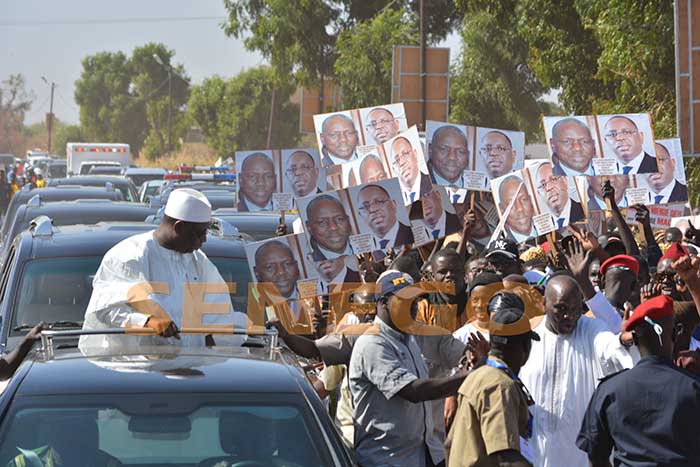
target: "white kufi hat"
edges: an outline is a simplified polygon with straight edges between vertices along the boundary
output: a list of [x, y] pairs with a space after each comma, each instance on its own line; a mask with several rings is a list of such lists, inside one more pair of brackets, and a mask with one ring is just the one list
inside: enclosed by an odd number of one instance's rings
[[169, 196], [165, 209], [164, 214], [174, 219], [196, 223], [205, 223], [211, 221], [211, 205], [207, 198], [200, 192], [196, 190], [188, 188], [180, 188], [172, 191]]

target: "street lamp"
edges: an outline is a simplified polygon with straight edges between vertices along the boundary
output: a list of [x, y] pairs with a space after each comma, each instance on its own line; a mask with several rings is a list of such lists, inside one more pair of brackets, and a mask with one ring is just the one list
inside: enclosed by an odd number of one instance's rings
[[172, 151], [172, 123], [171, 119], [172, 113], [172, 66], [170, 63], [166, 64], [163, 61], [158, 55], [154, 53], [153, 56], [154, 59], [160, 66], [167, 67], [168, 75], [168, 93], [169, 97], [168, 114], [168, 154]]
[[49, 83], [49, 81], [43, 76], [40, 77], [48, 86], [49, 84], [51, 88], [50, 107], [49, 118], [47, 123], [48, 135], [47, 152], [49, 156], [51, 154], [52, 138], [53, 116], [53, 104], [55, 84], [54, 82]]

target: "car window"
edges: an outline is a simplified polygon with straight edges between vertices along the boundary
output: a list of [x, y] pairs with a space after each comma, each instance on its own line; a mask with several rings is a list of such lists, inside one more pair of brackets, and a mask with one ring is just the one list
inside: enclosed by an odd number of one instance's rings
[[[33, 465], [27, 461], [26, 451], [31, 450], [40, 457], [52, 455], [62, 458], [62, 465], [73, 467], [88, 467], [112, 465], [156, 465], [160, 466], [199, 465], [213, 466], [220, 462], [227, 462], [221, 465], [271, 465], [293, 467], [306, 467], [330, 465], [316, 428], [295, 404], [249, 402], [237, 404], [227, 403], [201, 404], [190, 410], [191, 400], [179, 411], [169, 412], [157, 409], [168, 405], [169, 395], [152, 394], [147, 397], [154, 403], [128, 404], [132, 397], [126, 396], [117, 404], [103, 404], [87, 407], [77, 399], [72, 407], [67, 404], [60, 407], [28, 407], [11, 414], [9, 426], [4, 430], [0, 452], [0, 465], [7, 465], [14, 460], [16, 465]], [[186, 368], [189, 377], [205, 376], [203, 372], [195, 368]], [[250, 395], [248, 400], [255, 400], [255, 395]]]
[[210, 257], [210, 259], [218, 269], [225, 282], [230, 283], [236, 283], [236, 288], [235, 293], [230, 294], [231, 299], [234, 310], [245, 313], [247, 313], [248, 290], [248, 285], [251, 280], [250, 271], [246, 259], [237, 259], [218, 257]]
[[66, 177], [67, 171], [67, 167], [64, 165], [47, 165], [47, 176], [50, 178], [61, 178]]
[[144, 183], [148, 181], [155, 180], [162, 180], [164, 175], [158, 174], [150, 174], [134, 175], [130, 174], [128, 176], [137, 187], [140, 187]]
[[24, 334], [27, 330], [19, 330], [20, 326], [33, 326], [42, 321], [49, 323], [60, 321], [69, 321], [82, 323], [92, 291], [92, 279], [100, 264], [102, 257], [66, 258], [49, 258], [30, 261], [25, 264], [22, 273], [20, 284], [17, 290], [19, 295], [14, 302], [12, 313], [11, 337]]

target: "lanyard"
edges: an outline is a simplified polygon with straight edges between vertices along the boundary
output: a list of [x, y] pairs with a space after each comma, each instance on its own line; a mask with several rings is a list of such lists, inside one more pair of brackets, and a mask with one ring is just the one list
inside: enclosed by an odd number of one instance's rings
[[[516, 382], [517, 385], [519, 386], [526, 396], [528, 405], [534, 405], [534, 401], [526, 388], [520, 379], [504, 364], [495, 360], [488, 358], [486, 362], [486, 365], [503, 371]], [[527, 439], [531, 438], [533, 433], [533, 415], [528, 408]]]

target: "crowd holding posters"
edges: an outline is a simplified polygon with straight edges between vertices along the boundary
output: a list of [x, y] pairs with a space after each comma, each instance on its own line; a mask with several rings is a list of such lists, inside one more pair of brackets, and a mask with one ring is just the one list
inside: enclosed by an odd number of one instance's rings
[[417, 128], [414, 126], [382, 145], [390, 177], [395, 177], [399, 179], [405, 205], [409, 205], [421, 198], [432, 190], [432, 185]]
[[272, 195], [278, 191], [279, 160], [273, 157], [272, 150], [242, 151], [236, 152], [236, 170], [238, 174], [239, 189], [238, 194], [238, 212], [250, 212], [269, 211], [273, 210]]
[[610, 176], [576, 177], [575, 181], [578, 191], [581, 195], [581, 199], [588, 211], [604, 211], [609, 209], [607, 206], [603, 196], [603, 188], [606, 181], [609, 181], [615, 190], [615, 200], [618, 207], [622, 208], [626, 208], [635, 202], [630, 203], [628, 194], [632, 193], [637, 194], [634, 190], [636, 186], [635, 176], [627, 175], [616, 175]]

